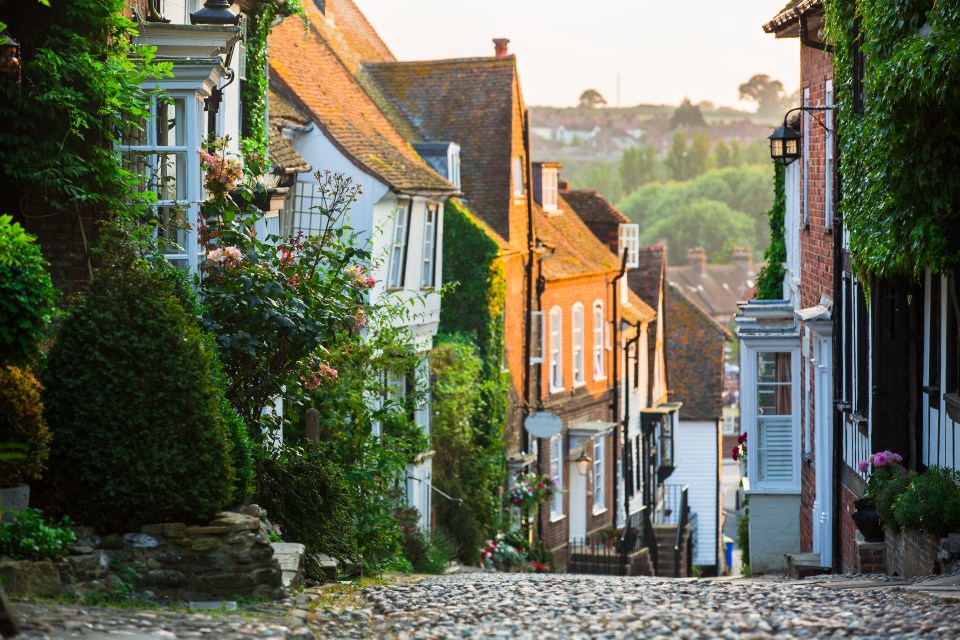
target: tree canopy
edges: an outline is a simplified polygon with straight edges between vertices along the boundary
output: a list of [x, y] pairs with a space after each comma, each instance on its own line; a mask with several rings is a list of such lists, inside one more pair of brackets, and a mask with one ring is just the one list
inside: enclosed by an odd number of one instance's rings
[[584, 91], [579, 98], [579, 106], [582, 107], [594, 108], [606, 105], [607, 103], [606, 99], [596, 90], [591, 88]]

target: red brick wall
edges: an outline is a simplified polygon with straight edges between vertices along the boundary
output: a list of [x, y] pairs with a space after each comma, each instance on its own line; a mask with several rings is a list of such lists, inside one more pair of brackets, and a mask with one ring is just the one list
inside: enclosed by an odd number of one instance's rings
[[[810, 307], [818, 304], [823, 293], [833, 298], [833, 236], [831, 227], [826, 226], [825, 193], [825, 152], [826, 132], [816, 121], [825, 121], [824, 112], [810, 112], [806, 156], [800, 160], [801, 182], [800, 192], [801, 202], [800, 236], [801, 268], [800, 307]], [[801, 446], [811, 451], [810, 464], [802, 464], [801, 485], [800, 541], [802, 551], [812, 551], [812, 510], [815, 498], [815, 475], [813, 462], [817, 455], [813, 445], [816, 430], [815, 381], [813, 357], [813, 339], [806, 342], [809, 350], [803, 354], [805, 361], [800, 375], [809, 395], [809, 403], [805, 397], [801, 403], [801, 425], [805, 425], [807, 420], [806, 411], [810, 410], [810, 431], [802, 430], [802, 439], [811, 438], [811, 443], [803, 442]], [[832, 56], [825, 52], [801, 46], [801, 93], [809, 89], [808, 106], [817, 106], [825, 104], [826, 83], [833, 78]], [[803, 209], [806, 205], [808, 224], [804, 225]], [[851, 546], [849, 558], [853, 559], [853, 550]], [[825, 396], [832, 397], [832, 391]]]
[[36, 236], [44, 256], [49, 263], [49, 270], [53, 284], [65, 294], [71, 294], [81, 291], [90, 275], [87, 257], [88, 249], [96, 240], [96, 227], [93, 216], [62, 212], [53, 212], [45, 207], [27, 206], [25, 213], [13, 213], [14, 220], [19, 223], [30, 233]]
[[526, 304], [526, 282], [523, 256], [518, 252], [504, 257], [503, 261], [506, 284], [504, 342], [507, 366], [510, 373], [511, 381], [507, 427], [504, 438], [507, 445], [507, 453], [513, 453], [524, 449], [522, 422], [525, 415], [525, 404], [522, 398], [525, 370], [524, 355]]
[[841, 561], [841, 571], [846, 572], [855, 572], [857, 567], [856, 548], [855, 542], [857, 531], [852, 518], [852, 514], [855, 510], [853, 503], [855, 499], [861, 495], [865, 487], [864, 481], [851, 470], [844, 468], [841, 476], [840, 491], [839, 527], [840, 531]]

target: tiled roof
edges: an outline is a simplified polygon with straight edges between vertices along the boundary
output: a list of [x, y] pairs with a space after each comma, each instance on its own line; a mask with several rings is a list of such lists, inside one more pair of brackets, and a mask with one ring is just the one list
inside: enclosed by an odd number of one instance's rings
[[365, 70], [379, 94], [394, 112], [396, 125], [413, 141], [452, 141], [460, 145], [461, 169], [461, 187], [463, 199], [473, 213], [482, 219], [504, 238], [510, 238], [509, 227], [512, 127], [515, 100], [521, 100], [514, 56], [487, 58], [367, 64]]
[[630, 219], [612, 205], [599, 193], [595, 190], [571, 190], [563, 193], [563, 198], [575, 209], [577, 213], [585, 222], [630, 223]]
[[308, 114], [334, 144], [360, 168], [401, 192], [454, 193], [456, 189], [427, 166], [369, 97], [315, 25], [325, 19], [313, 3], [305, 3], [312, 25], [307, 31], [299, 20], [286, 20], [275, 28], [269, 40], [271, 73], [274, 91]]
[[752, 299], [755, 286], [755, 273], [734, 264], [725, 264], [719, 265], [707, 264], [702, 274], [697, 266], [669, 267], [667, 277], [670, 282], [677, 285], [706, 312], [713, 317], [721, 315], [731, 317], [739, 312], [736, 302]]
[[554, 212], [548, 216], [538, 204], [534, 204], [534, 222], [538, 239], [545, 243], [554, 247], [553, 254], [543, 259], [542, 268], [544, 277], [553, 280], [612, 272], [617, 273], [620, 268], [617, 258], [606, 245], [599, 241], [577, 214], [564, 199], [558, 198], [559, 212]]
[[306, 125], [310, 119], [297, 109], [285, 99], [274, 92], [270, 90], [268, 103], [269, 111], [269, 158], [273, 171], [286, 174], [309, 172], [313, 169], [309, 164], [294, 148], [290, 141], [282, 135], [282, 127], [286, 124], [293, 124], [299, 126]]
[[[304, 0], [302, 4], [307, 11], [312, 26], [324, 39], [351, 73], [358, 73], [363, 62], [383, 62], [396, 60], [394, 56], [364, 15], [352, 0], [325, 0], [328, 15], [332, 15], [333, 19], [328, 19], [319, 10], [313, 0]], [[300, 23], [296, 18], [289, 18], [289, 22]]]
[[670, 294], [666, 298], [666, 312], [668, 319], [666, 342], [666, 356], [670, 365], [670, 400], [683, 402], [681, 418], [687, 420], [718, 420], [722, 414], [722, 397], [724, 377], [724, 342], [733, 338], [726, 329], [715, 322], [688, 297], [681, 288], [671, 285]]
[[628, 290], [628, 298], [630, 305], [621, 305], [621, 311], [624, 321], [633, 324], [640, 322], [651, 322], [656, 318], [656, 314], [655, 310], [632, 291]]
[[797, 26], [799, 22], [799, 14], [810, 12], [812, 10], [822, 11], [822, 0], [789, 0], [785, 6], [768, 22], [762, 26], [766, 33], [775, 33], [779, 37], [795, 37], [797, 34]]

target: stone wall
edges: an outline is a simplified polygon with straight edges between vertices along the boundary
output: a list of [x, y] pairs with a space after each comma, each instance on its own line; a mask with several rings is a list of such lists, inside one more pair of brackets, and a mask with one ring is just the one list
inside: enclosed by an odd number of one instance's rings
[[871, 573], [886, 573], [886, 547], [885, 542], [868, 542], [858, 533], [855, 542], [855, 571], [862, 574]]

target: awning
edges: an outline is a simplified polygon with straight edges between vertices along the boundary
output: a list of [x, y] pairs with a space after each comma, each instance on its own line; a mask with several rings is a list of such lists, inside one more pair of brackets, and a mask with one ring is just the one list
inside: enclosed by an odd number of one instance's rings
[[596, 421], [587, 421], [569, 426], [567, 430], [570, 436], [577, 437], [591, 437], [605, 434], [613, 430], [616, 426], [616, 422]]

